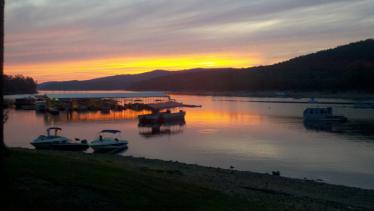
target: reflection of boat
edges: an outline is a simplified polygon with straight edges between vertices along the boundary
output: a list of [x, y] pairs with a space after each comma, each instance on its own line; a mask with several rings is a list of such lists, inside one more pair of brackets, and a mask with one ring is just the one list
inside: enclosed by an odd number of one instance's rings
[[101, 106], [100, 109], [101, 113], [106, 113], [104, 114], [110, 113], [111, 108], [109, 104], [105, 104]]
[[139, 134], [147, 138], [159, 135], [169, 135], [178, 134], [183, 132], [183, 126], [185, 125], [185, 121], [184, 120], [180, 120], [178, 121], [174, 121], [161, 124], [162, 123], [152, 123], [154, 124], [146, 123], [139, 123], [138, 127], [140, 128]]
[[184, 121], [185, 113], [184, 111], [180, 110], [179, 112], [173, 113], [169, 110], [168, 110], [164, 112], [162, 112], [156, 111], [151, 114], [141, 115], [138, 116], [139, 122], [141, 124], [147, 124], [160, 123], [164, 123], [176, 121]]
[[334, 127], [336, 123], [340, 123], [339, 122], [323, 121], [325, 122], [313, 121], [304, 121], [304, 125], [305, 129], [317, 131], [319, 131], [334, 132]]
[[17, 109], [31, 110], [35, 109], [35, 98], [31, 97], [26, 97], [28, 98], [20, 98], [15, 100], [15, 104], [16, 108]]
[[[42, 135], [32, 141], [31, 144], [37, 149], [47, 149], [56, 150], [77, 151], [83, 151], [89, 148], [89, 147], [86, 140], [83, 140], [79, 142], [75, 143], [71, 140], [65, 137], [58, 135], [58, 131], [60, 131], [63, 129], [56, 127], [52, 127], [47, 129], [47, 135]], [[54, 131], [53, 135], [50, 131]]]
[[374, 139], [374, 124], [373, 120], [352, 120], [354, 121], [345, 122], [317, 121], [304, 121], [304, 125], [305, 129], [317, 132], [327, 132], [350, 137], [354, 137], [355, 142], [356, 141], [363, 140], [373, 143]]
[[48, 112], [53, 115], [59, 115], [59, 113], [60, 113], [58, 109], [53, 107], [49, 107], [51, 108], [48, 108]]
[[92, 147], [95, 152], [108, 152], [127, 148], [128, 142], [128, 141], [120, 139], [121, 131], [117, 130], [102, 130], [99, 134], [97, 138], [90, 143], [90, 147]]
[[352, 106], [355, 108], [362, 109], [374, 109], [374, 102], [372, 101], [361, 101], [356, 103]]
[[304, 121], [332, 121], [343, 122], [347, 121], [347, 118], [345, 116], [341, 116], [333, 115], [332, 108], [330, 107], [326, 107], [328, 108], [309, 108], [305, 109], [304, 114], [303, 112]]

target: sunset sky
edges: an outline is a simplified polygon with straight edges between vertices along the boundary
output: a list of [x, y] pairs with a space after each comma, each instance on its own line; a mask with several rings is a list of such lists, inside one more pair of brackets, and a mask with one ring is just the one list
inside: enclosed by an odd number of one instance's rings
[[374, 0], [191, 0], [7, 0], [5, 11], [5, 73], [10, 74], [22, 74], [32, 76], [39, 82], [69, 80], [75, 79], [81, 80], [110, 75], [139, 73], [157, 69], [176, 70], [200, 67], [247, 67], [274, 63], [300, 55], [351, 42], [374, 37]]

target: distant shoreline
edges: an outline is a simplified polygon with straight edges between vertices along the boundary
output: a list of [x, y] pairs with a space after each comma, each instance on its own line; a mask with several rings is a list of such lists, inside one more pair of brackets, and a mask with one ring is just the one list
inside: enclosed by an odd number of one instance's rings
[[[238, 91], [223, 91], [219, 92], [209, 91], [168, 91], [152, 90], [155, 91], [165, 92], [171, 95], [185, 95], [206, 96], [229, 97], [247, 97], [270, 98], [293, 98], [297, 99], [306, 98], [321, 98], [359, 100], [374, 100], [374, 93], [360, 92], [355, 91], [345, 92], [308, 92], [286, 91], [266, 91], [260, 92]], [[101, 92], [111, 92], [116, 91], [120, 92], [129, 91], [134, 91], [132, 90], [36, 90], [38, 91], [35, 93], [11, 94], [7, 94], [3, 96], [20, 95], [27, 95], [40, 94], [40, 91], [66, 92], [71, 91], [80, 92], [90, 92], [94, 91]]]
[[359, 100], [374, 100], [374, 93], [354, 92], [339, 92], [335, 93], [327, 92], [297, 92], [289, 91], [281, 92], [283, 91], [275, 92], [277, 91], [261, 92], [248, 92], [244, 91], [236, 92], [228, 91], [230, 92], [220, 92], [198, 91], [168, 91], [169, 94], [174, 95], [187, 95], [206, 96], [239, 97], [246, 97], [271, 98], [275, 97], [280, 98], [293, 98], [297, 99], [304, 98], [327, 98]]

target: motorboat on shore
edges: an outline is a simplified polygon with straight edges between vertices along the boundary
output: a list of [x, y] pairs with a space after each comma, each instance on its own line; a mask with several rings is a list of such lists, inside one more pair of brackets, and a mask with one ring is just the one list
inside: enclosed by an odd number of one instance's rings
[[185, 111], [181, 110], [178, 112], [173, 113], [169, 110], [168, 110], [164, 112], [157, 111], [150, 114], [140, 115], [138, 117], [140, 125], [141, 124], [146, 124], [165, 123], [175, 121], [184, 121], [185, 115]]
[[121, 138], [121, 131], [117, 130], [101, 130], [103, 131], [99, 132], [98, 137], [89, 144], [90, 147], [93, 148], [94, 152], [106, 152], [115, 151], [123, 149], [126, 149], [128, 145], [128, 141]]
[[341, 122], [345, 122], [348, 120], [345, 116], [333, 115], [333, 111], [331, 107], [326, 107], [328, 108], [308, 108], [304, 110], [303, 115], [304, 121], [326, 121]]
[[66, 151], [83, 151], [89, 148], [89, 146], [86, 140], [82, 140], [76, 139], [77, 143], [63, 136], [57, 134], [62, 131], [62, 129], [57, 127], [51, 127], [47, 129], [47, 134], [45, 135], [41, 135], [32, 141], [31, 144], [32, 145], [37, 149], [61, 150]]

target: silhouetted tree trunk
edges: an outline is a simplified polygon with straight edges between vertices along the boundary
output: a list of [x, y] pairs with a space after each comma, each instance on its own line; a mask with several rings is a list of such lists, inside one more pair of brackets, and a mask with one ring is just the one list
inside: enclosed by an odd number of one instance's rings
[[5, 0], [0, 0], [0, 48], [0, 70], [1, 78], [0, 76], [1, 83], [0, 83], [2, 87], [1, 86], [0, 100], [1, 112], [0, 117], [1, 115], [0, 132], [0, 155], [5, 153], [6, 149], [6, 147], [4, 141], [4, 119], [3, 100], [3, 80], [4, 70], [3, 72], [4, 64], [4, 8]]

